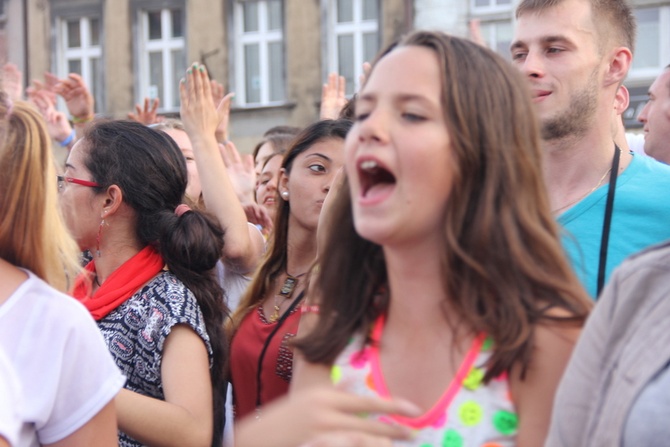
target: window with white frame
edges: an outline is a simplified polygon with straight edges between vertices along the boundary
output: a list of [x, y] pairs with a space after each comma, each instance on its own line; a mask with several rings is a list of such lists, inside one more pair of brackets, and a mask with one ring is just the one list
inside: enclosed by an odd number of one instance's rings
[[104, 109], [103, 98], [103, 88], [101, 58], [101, 21], [99, 17], [78, 17], [76, 18], [62, 18], [58, 20], [59, 45], [58, 50], [57, 70], [59, 78], [65, 78], [70, 73], [76, 73], [82, 76], [95, 99], [96, 113]]
[[502, 21], [482, 22], [480, 26], [481, 34], [487, 46], [495, 51], [506, 59], [510, 59], [510, 48], [513, 36], [513, 29], [511, 20], [506, 21]]
[[264, 106], [284, 103], [286, 98], [285, 59], [283, 37], [283, 6], [281, 0], [270, 0], [268, 1], [250, 1], [236, 2], [234, 7], [236, 58], [235, 70], [236, 102], [244, 106]]
[[358, 88], [359, 77], [363, 74], [363, 62], [372, 62], [379, 50], [379, 4], [377, 0], [330, 0], [328, 14], [328, 71], [338, 73], [346, 78], [346, 95], [352, 95]]
[[512, 4], [512, 0], [471, 0], [471, 5], [474, 11], [479, 13], [484, 12], [491, 12], [511, 10]]
[[140, 40], [139, 63], [139, 93], [138, 102], [146, 97], [160, 99], [161, 111], [176, 111], [179, 107], [179, 81], [184, 75], [186, 69], [184, 9], [179, 8], [140, 11], [139, 34]]
[[659, 74], [661, 69], [670, 63], [670, 6], [636, 8], [634, 12], [638, 23], [638, 30], [635, 50], [629, 77], [634, 78], [654, 78]]

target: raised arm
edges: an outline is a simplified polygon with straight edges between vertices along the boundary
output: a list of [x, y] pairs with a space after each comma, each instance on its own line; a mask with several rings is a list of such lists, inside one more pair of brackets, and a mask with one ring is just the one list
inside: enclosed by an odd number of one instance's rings
[[248, 273], [256, 267], [264, 250], [264, 241], [259, 231], [252, 225], [248, 224], [245, 213], [227, 171], [216, 140], [215, 133], [232, 95], [227, 95], [216, 108], [212, 98], [211, 87], [205, 67], [194, 64], [187, 72], [185, 80], [180, 84], [181, 108], [181, 117], [192, 144], [201, 182], [204, 199], [208, 210], [214, 214], [225, 231], [222, 257], [225, 264], [237, 273]]
[[48, 132], [51, 138], [57, 141], [62, 147], [66, 147], [69, 151], [72, 148], [77, 140], [76, 133], [70, 124], [65, 114], [56, 110], [50, 99], [47, 91], [43, 89], [29, 91], [28, 95], [29, 99], [38, 109], [46, 122]]
[[86, 127], [94, 118], [94, 99], [88, 87], [81, 76], [75, 73], [70, 73], [67, 78], [59, 81], [54, 88], [57, 93], [63, 97], [66, 102], [68, 110], [72, 116], [72, 120], [78, 137], [81, 137]]
[[346, 79], [342, 76], [340, 76], [336, 73], [330, 73], [328, 77], [328, 82], [322, 86], [322, 91], [320, 113], [320, 119], [337, 119], [342, 109], [347, 104], [347, 99], [345, 95]]

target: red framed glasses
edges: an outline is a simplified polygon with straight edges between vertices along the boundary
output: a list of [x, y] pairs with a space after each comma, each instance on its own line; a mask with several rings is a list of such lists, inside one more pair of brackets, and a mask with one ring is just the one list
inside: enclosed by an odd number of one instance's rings
[[72, 177], [68, 177], [60, 175], [57, 176], [58, 186], [58, 191], [62, 191], [67, 183], [72, 183], [88, 187], [101, 187], [98, 183], [90, 181], [78, 179]]

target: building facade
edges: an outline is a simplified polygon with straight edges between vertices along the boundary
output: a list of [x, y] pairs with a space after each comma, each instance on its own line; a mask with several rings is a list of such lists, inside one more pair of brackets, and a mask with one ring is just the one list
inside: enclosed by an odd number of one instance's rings
[[[63, 77], [70, 72], [80, 73], [90, 86], [96, 99], [96, 113], [121, 119], [146, 97], [161, 99], [160, 113], [174, 114], [178, 113], [178, 83], [188, 64], [196, 61], [207, 65], [211, 76], [236, 94], [231, 115], [231, 135], [242, 151], [249, 152], [267, 129], [276, 125], [303, 126], [317, 119], [322, 84], [330, 71], [336, 71], [345, 76], [349, 95], [356, 89], [363, 61], [371, 60], [378, 50], [411, 29], [439, 29], [466, 37], [470, 19], [480, 19], [482, 33], [489, 46], [507, 57], [514, 27], [513, 13], [517, 0], [0, 0], [0, 61], [12, 61], [23, 71], [26, 83], [48, 71]], [[633, 66], [626, 83], [631, 93], [631, 105], [625, 116], [629, 127], [639, 126], [635, 119], [646, 98], [646, 91], [653, 80], [670, 61], [670, 0], [634, 0], [633, 5], [640, 26]]]
[[250, 151], [266, 130], [275, 125], [303, 126], [317, 119], [322, 85], [330, 71], [337, 71], [346, 77], [348, 94], [354, 92], [364, 61], [372, 59], [381, 47], [412, 28], [410, 3], [406, 0], [35, 0], [0, 0], [5, 12], [0, 9], [0, 24], [6, 25], [2, 31], [13, 32], [0, 54], [23, 70], [26, 79], [41, 78], [46, 70], [63, 77], [72, 71], [81, 74], [90, 87], [96, 100], [96, 113], [121, 119], [146, 97], [161, 99], [160, 113], [176, 114], [179, 108], [178, 84], [189, 63], [198, 62], [206, 65], [211, 76], [235, 94], [231, 118], [231, 136], [243, 152]]

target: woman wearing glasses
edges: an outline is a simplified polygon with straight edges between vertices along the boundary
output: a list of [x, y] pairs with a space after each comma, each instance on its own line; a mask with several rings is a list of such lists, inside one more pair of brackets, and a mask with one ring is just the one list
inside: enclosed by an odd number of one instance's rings
[[[65, 447], [86, 445], [107, 446], [117, 445], [114, 398], [122, 387], [124, 380], [106, 349], [104, 341], [85, 308], [63, 293], [78, 270], [77, 247], [69, 236], [58, 211], [54, 164], [49, 136], [40, 114], [26, 103], [20, 102], [13, 104], [0, 100], [0, 242], [0, 351], [6, 358], [6, 368], [0, 368], [0, 383], [10, 387], [9, 391], [19, 394], [9, 409], [18, 418], [19, 430], [7, 428], [7, 413], [0, 414], [0, 437], [18, 446], [56, 445]], [[4, 405], [11, 401], [11, 393], [0, 391], [0, 400]], [[8, 377], [12, 372], [19, 384], [13, 383]]]
[[125, 446], [156, 445], [220, 445], [222, 436], [224, 384], [223, 373], [227, 356], [222, 327], [227, 310], [213, 268], [220, 257], [223, 241], [220, 226], [210, 217], [183, 204], [187, 178], [184, 157], [172, 139], [163, 133], [132, 122], [115, 121], [94, 123], [71, 150], [60, 185], [61, 205], [68, 225], [81, 249], [90, 251], [93, 258], [76, 281], [73, 293], [89, 310], [95, 319], [118, 366], [127, 377], [127, 384], [116, 399], [120, 445]]

